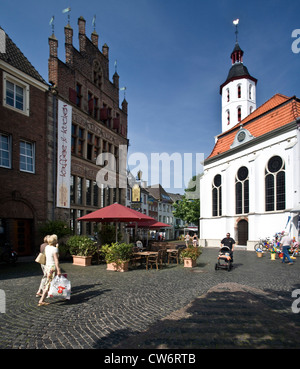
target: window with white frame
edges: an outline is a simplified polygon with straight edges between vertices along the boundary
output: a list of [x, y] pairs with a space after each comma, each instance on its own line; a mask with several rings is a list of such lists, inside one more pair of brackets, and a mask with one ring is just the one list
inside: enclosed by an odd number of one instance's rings
[[29, 115], [29, 85], [22, 81], [4, 72], [3, 75], [4, 80], [3, 87], [3, 105], [7, 107], [20, 112], [24, 114]]
[[11, 136], [9, 135], [4, 134], [0, 134], [0, 167], [9, 168], [11, 168]]
[[24, 141], [20, 141], [20, 170], [26, 172], [34, 173], [35, 171], [35, 144], [30, 142]]

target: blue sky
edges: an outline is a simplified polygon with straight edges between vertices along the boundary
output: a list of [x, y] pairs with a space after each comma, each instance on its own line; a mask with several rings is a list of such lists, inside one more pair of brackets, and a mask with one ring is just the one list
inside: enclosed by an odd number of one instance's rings
[[[82, 15], [86, 20], [86, 32], [89, 37], [93, 30], [92, 19], [96, 13], [96, 30], [99, 35], [100, 47], [106, 42], [110, 49], [110, 80], [114, 72], [114, 63], [116, 59], [121, 88], [125, 85], [129, 112], [129, 159], [133, 162], [130, 168], [135, 171], [141, 167], [147, 180], [151, 185], [151, 177], [158, 169], [151, 165], [151, 153], [178, 153], [183, 161], [184, 153], [192, 153], [193, 164], [189, 172], [184, 166], [174, 177], [171, 169], [170, 191], [182, 193], [185, 183], [179, 189], [173, 178], [185, 172], [195, 174], [196, 170], [196, 153], [208, 157], [214, 145], [214, 137], [221, 132], [221, 99], [218, 88], [225, 80], [231, 65], [230, 55], [235, 45], [235, 28], [231, 22], [239, 17], [239, 43], [244, 52], [244, 63], [252, 76], [258, 79], [257, 90], [257, 107], [277, 93], [300, 97], [300, 55], [292, 52], [291, 45], [294, 40], [291, 36], [293, 29], [300, 29], [300, 2], [296, 0], [237, 1], [233, 0], [206, 1], [192, 0], [85, 0], [19, 1], [2, 0], [0, 6], [0, 25], [16, 44], [44, 78], [48, 82], [48, 38], [51, 34], [50, 19], [55, 15], [55, 34], [59, 42], [59, 58], [64, 61], [64, 27], [67, 23], [67, 15], [62, 13], [63, 8], [71, 7], [71, 25], [74, 31], [74, 46], [78, 48], [78, 33], [77, 18]], [[148, 169], [139, 165], [137, 153], [143, 153], [148, 160]], [[120, 90], [121, 102], [124, 94]]]

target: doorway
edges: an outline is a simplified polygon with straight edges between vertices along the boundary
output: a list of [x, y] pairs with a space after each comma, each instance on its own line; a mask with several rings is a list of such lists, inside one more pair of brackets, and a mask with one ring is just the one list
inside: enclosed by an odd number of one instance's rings
[[16, 251], [17, 251], [18, 255], [22, 256], [26, 255], [30, 255], [32, 251], [32, 221], [29, 219], [13, 219], [13, 246]]
[[247, 245], [248, 237], [248, 222], [245, 220], [240, 220], [238, 223], [238, 244], [241, 245]]

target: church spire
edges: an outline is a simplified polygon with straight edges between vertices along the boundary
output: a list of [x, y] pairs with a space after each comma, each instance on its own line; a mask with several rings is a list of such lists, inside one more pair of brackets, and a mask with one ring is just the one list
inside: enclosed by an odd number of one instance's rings
[[256, 109], [256, 86], [257, 80], [249, 74], [247, 67], [243, 63], [243, 58], [244, 52], [240, 47], [238, 41], [238, 29], [239, 19], [232, 21], [236, 28], [235, 35], [236, 33], [236, 40], [234, 48], [230, 56], [232, 64], [225, 82], [220, 87], [220, 93], [222, 97], [222, 133], [233, 127], [244, 119], [249, 114]]
[[238, 63], [242, 63], [243, 61], [243, 56], [244, 52], [243, 51], [240, 47], [238, 43], [238, 29], [239, 19], [237, 19], [233, 21], [234, 26], [235, 24], [236, 30], [235, 32], [236, 36], [236, 41], [234, 49], [232, 53], [231, 52], [232, 65], [238, 62]]

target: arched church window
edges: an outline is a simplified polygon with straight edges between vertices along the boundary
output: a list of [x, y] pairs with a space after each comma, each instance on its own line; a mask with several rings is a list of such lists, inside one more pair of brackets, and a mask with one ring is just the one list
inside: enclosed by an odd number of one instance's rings
[[214, 217], [223, 215], [222, 214], [222, 179], [220, 174], [219, 174], [215, 176], [212, 185], [212, 214]]
[[231, 101], [230, 100], [230, 92], [228, 87], [226, 90], [227, 98], [227, 102]]
[[238, 171], [236, 175], [235, 182], [235, 187], [236, 209], [236, 214], [245, 214], [249, 213], [249, 172], [247, 167], [243, 166], [238, 170]]
[[265, 169], [265, 207], [266, 211], [285, 210], [285, 194], [286, 190], [285, 181], [285, 166], [284, 162], [280, 156], [274, 156], [270, 158]]
[[241, 108], [240, 105], [237, 109], [237, 117], [239, 123], [241, 120]]
[[228, 110], [226, 111], [227, 119], [227, 125], [231, 124], [230, 123], [230, 111]]
[[249, 98], [251, 101], [252, 97], [252, 87], [253, 87], [251, 83], [249, 86]]
[[240, 83], [237, 87], [237, 94], [238, 98], [241, 98], [241, 87]]

